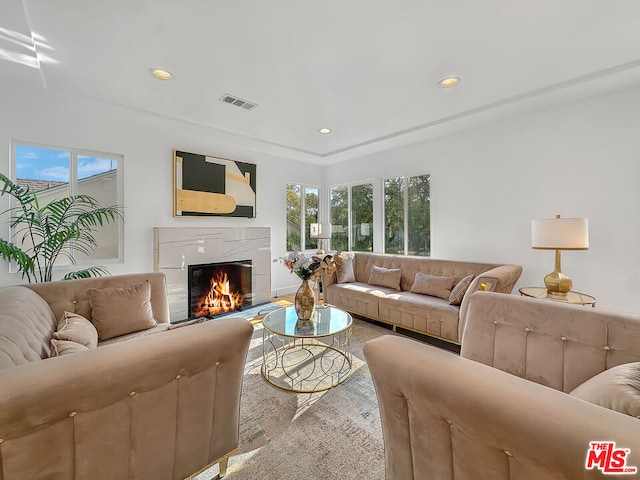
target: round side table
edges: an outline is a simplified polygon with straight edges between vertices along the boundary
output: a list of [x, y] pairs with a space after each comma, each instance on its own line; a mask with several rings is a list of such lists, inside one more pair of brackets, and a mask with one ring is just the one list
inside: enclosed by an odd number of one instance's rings
[[547, 289], [544, 287], [524, 287], [519, 289], [519, 293], [523, 296], [559, 302], [564, 303], [595, 307], [597, 300], [595, 297], [583, 293], [572, 291], [567, 292], [567, 297], [563, 299], [552, 298], [547, 295]]

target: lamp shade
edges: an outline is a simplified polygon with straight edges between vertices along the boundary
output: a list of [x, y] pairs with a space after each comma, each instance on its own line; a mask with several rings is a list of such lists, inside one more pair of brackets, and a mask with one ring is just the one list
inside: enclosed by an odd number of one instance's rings
[[331, 224], [315, 223], [310, 223], [310, 237], [320, 239], [327, 239], [331, 238]]
[[531, 221], [532, 248], [537, 249], [568, 250], [585, 250], [589, 248], [588, 218], [562, 218], [558, 217], [551, 219], [536, 219]]

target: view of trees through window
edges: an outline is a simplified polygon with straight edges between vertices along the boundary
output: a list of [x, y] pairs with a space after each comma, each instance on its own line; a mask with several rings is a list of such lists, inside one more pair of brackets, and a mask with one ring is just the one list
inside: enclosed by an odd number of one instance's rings
[[302, 214], [301, 187], [300, 185], [287, 184], [286, 189], [286, 214], [287, 218], [286, 233], [286, 247], [287, 251], [298, 250], [301, 248], [301, 238], [302, 226], [301, 228]]
[[318, 240], [310, 238], [310, 230], [309, 225], [312, 223], [318, 223], [319, 197], [319, 189], [315, 188], [305, 187], [305, 220], [304, 224], [305, 240], [304, 249], [318, 249]]
[[338, 250], [349, 251], [349, 187], [343, 186], [330, 188], [330, 219], [332, 227], [331, 240], [331, 249]]
[[384, 217], [385, 221], [384, 240], [384, 251], [387, 253], [430, 256], [430, 180], [429, 175], [407, 177], [393, 177], [384, 180]]
[[[330, 202], [330, 221], [332, 225], [331, 250], [373, 251], [373, 183], [367, 183], [353, 186], [338, 186], [330, 188], [329, 198]], [[349, 235], [351, 229], [351, 236]], [[349, 243], [351, 237], [351, 244]]]
[[[400, 176], [382, 179], [384, 236], [382, 240], [383, 251], [387, 253], [429, 256], [430, 252], [430, 178], [427, 174], [415, 176]], [[328, 188], [328, 215], [332, 228], [330, 244], [330, 250], [359, 251], [372, 252], [374, 247], [374, 182], [367, 182], [360, 184], [335, 186]], [[287, 187], [287, 228], [286, 247], [288, 251], [300, 249], [317, 249], [317, 240], [310, 237], [309, 225], [323, 217], [319, 188], [290, 184]]]
[[286, 213], [287, 217], [286, 236], [286, 247], [287, 251], [311, 249], [318, 249], [318, 240], [310, 237], [310, 232], [309, 225], [312, 223], [318, 223], [319, 203], [319, 189], [316, 187], [310, 187], [294, 184], [287, 184], [286, 189]]
[[373, 252], [373, 184], [367, 183], [368, 184], [354, 185], [351, 189], [351, 215], [352, 239], [351, 250], [358, 251]]

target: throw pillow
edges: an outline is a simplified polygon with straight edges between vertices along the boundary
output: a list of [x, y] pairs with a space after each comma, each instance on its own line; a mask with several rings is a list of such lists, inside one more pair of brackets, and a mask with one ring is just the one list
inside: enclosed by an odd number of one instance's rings
[[387, 287], [400, 290], [400, 283], [402, 271], [401, 269], [389, 269], [373, 265], [368, 283], [372, 285]]
[[586, 381], [569, 394], [581, 399], [616, 411], [640, 419], [640, 362], [619, 365], [606, 370]]
[[90, 350], [89, 348], [81, 344], [71, 341], [65, 340], [51, 339], [51, 357], [60, 356]]
[[75, 342], [89, 348], [96, 348], [98, 341], [98, 334], [96, 329], [92, 323], [83, 316], [73, 313], [65, 311], [58, 323], [56, 332], [52, 335], [55, 340]]
[[350, 283], [355, 282], [354, 261], [354, 253], [345, 253], [343, 252], [333, 257], [336, 263], [336, 283]]
[[433, 296], [449, 300], [453, 286], [455, 285], [457, 281], [455, 277], [437, 276], [426, 274], [422, 272], [417, 272], [414, 278], [414, 282], [410, 290], [411, 292], [421, 294]]
[[199, 318], [198, 318], [191, 320], [182, 322], [169, 325], [168, 330], [171, 330], [191, 325], [202, 323], [204, 323], [206, 319], [203, 317]]
[[136, 284], [123, 288], [88, 289], [87, 292], [92, 309], [92, 321], [96, 328], [100, 341], [154, 327], [157, 323], [153, 316], [150, 300], [150, 283], [147, 279], [144, 283]]
[[452, 305], [460, 305], [465, 294], [468, 289], [474, 278], [474, 275], [467, 275], [455, 285], [451, 291], [449, 298], [449, 303]]

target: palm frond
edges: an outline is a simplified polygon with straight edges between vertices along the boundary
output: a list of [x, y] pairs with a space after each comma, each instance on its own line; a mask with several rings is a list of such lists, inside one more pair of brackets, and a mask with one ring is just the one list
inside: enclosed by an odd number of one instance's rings
[[27, 205], [35, 201], [35, 194], [31, 192], [28, 187], [22, 187], [19, 185], [14, 183], [7, 177], [4, 174], [0, 173], [0, 184], [2, 184], [2, 189], [0, 195], [7, 193], [14, 197], [22, 206]]
[[[0, 195], [8, 194], [14, 197], [20, 204], [1, 213], [10, 213], [10, 224], [15, 233], [15, 237], [25, 249], [21, 249], [3, 240], [4, 246], [0, 247], [0, 257], [8, 261], [16, 261], [20, 269], [31, 280], [31, 275], [35, 281], [51, 281], [54, 264], [59, 256], [65, 257], [75, 265], [75, 254], [90, 256], [97, 244], [94, 232], [108, 224], [123, 218], [123, 210], [121, 206], [112, 206], [104, 207], [94, 198], [88, 195], [75, 195], [53, 200], [41, 208], [36, 193], [13, 183], [8, 177], [0, 173]], [[76, 272], [66, 275], [70, 278], [84, 278], [108, 273], [104, 267], [91, 267], [78, 272], [78, 277], [73, 276]]]
[[63, 280], [86, 278], [104, 276], [109, 276], [110, 274], [104, 267], [98, 266], [94, 266], [82, 270], [71, 272], [64, 276]]
[[23, 273], [23, 277], [26, 276], [29, 280], [34, 273], [35, 266], [32, 259], [28, 254], [18, 247], [3, 239], [0, 239], [0, 257], [4, 260], [8, 262], [16, 261], [18, 265], [18, 267]]

